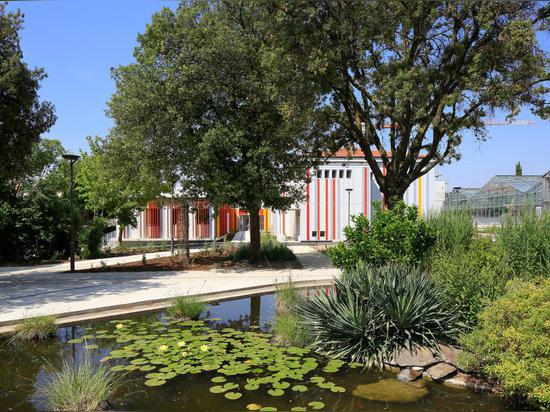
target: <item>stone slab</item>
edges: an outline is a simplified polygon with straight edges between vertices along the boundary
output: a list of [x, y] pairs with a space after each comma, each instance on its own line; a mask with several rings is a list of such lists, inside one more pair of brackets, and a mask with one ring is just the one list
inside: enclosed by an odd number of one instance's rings
[[427, 368], [427, 372], [433, 380], [438, 381], [443, 379], [457, 372], [457, 369], [453, 366], [443, 362], [442, 362]]

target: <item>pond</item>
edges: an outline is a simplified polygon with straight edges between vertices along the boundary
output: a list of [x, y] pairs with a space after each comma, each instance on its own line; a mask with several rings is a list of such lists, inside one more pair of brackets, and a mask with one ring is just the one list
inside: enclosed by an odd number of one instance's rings
[[37, 393], [37, 388], [47, 378], [50, 368], [61, 365], [63, 359], [79, 363], [87, 355], [96, 363], [103, 362], [120, 370], [124, 380], [121, 396], [114, 401], [111, 409], [129, 411], [229, 411], [263, 407], [274, 410], [379, 411], [486, 411], [495, 412], [508, 410], [501, 399], [493, 395], [448, 387], [430, 382], [423, 387], [415, 387], [397, 382], [393, 374], [377, 371], [364, 371], [359, 365], [328, 361], [298, 348], [283, 349], [271, 343], [270, 331], [275, 312], [275, 296], [271, 294], [211, 304], [201, 321], [171, 321], [163, 312], [59, 328], [57, 339], [46, 342], [23, 344], [9, 343], [6, 339], [0, 340], [0, 410], [28, 411], [45, 409], [45, 402]]

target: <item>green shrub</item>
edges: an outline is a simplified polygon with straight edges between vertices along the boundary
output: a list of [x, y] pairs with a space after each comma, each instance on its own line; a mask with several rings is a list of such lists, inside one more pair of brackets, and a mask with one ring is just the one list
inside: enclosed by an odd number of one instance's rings
[[502, 272], [498, 256], [497, 246], [491, 240], [484, 238], [477, 238], [472, 240], [469, 248], [458, 248], [453, 251], [445, 250], [432, 256], [431, 262], [431, 275], [434, 282], [443, 292], [444, 301], [448, 304], [457, 306], [460, 321], [469, 326], [473, 326], [477, 323], [479, 312], [491, 301], [500, 296], [503, 291], [506, 280]]
[[427, 221], [428, 225], [432, 230], [435, 236], [435, 244], [433, 250], [436, 253], [453, 253], [468, 248], [474, 238], [476, 230], [471, 214], [469, 210], [457, 210], [455, 211], [440, 211], [434, 214], [429, 215]]
[[302, 319], [298, 314], [292, 313], [281, 313], [276, 315], [274, 326], [274, 333], [278, 343], [284, 346], [289, 346], [304, 347], [310, 344], [310, 336], [308, 330], [305, 326]]
[[546, 277], [550, 276], [550, 213], [543, 214], [542, 216], [536, 216], [534, 208], [526, 208], [520, 210], [518, 214], [504, 219], [497, 236], [497, 241], [501, 249], [503, 266], [506, 268], [510, 278], [517, 277], [525, 279], [541, 276]]
[[375, 204], [375, 214], [371, 223], [364, 215], [352, 216], [353, 226], [344, 228], [346, 242], [328, 249], [328, 253], [334, 265], [350, 271], [359, 260], [374, 265], [382, 265], [390, 262], [403, 263], [421, 263], [435, 241], [435, 236], [425, 221], [418, 218], [418, 209], [413, 206], [407, 206], [403, 202], [399, 202], [391, 209], [382, 210], [380, 204]]
[[507, 398], [517, 406], [526, 402], [532, 406], [546, 410], [550, 408], [550, 279], [538, 281], [525, 281], [516, 279], [509, 282], [506, 293], [487, 307], [480, 316], [480, 325], [470, 333], [461, 338], [461, 343], [468, 353], [460, 358], [463, 368], [477, 370], [499, 382]]
[[192, 296], [181, 296], [173, 299], [172, 304], [167, 310], [168, 314], [175, 317], [181, 318], [198, 319], [204, 310], [205, 310], [206, 306], [198, 297]]
[[55, 336], [57, 332], [56, 317], [52, 315], [44, 315], [42, 316], [28, 317], [21, 322], [13, 338], [15, 340], [25, 341], [32, 340], [43, 340]]
[[[295, 254], [284, 244], [279, 242], [272, 236], [268, 234], [262, 234], [261, 243], [261, 254], [263, 259], [268, 262], [292, 262], [296, 260]], [[229, 255], [231, 260], [236, 261], [240, 261], [249, 260], [251, 256], [250, 243], [242, 243], [232, 250]]]
[[349, 359], [370, 365], [381, 365], [393, 358], [397, 351], [403, 347], [412, 348], [422, 346], [437, 348], [439, 341], [455, 341], [460, 331], [455, 308], [445, 303], [442, 293], [437, 289], [429, 277], [416, 267], [402, 264], [391, 264], [380, 267], [368, 267], [360, 264], [354, 271], [346, 272], [341, 279], [335, 281], [335, 289], [300, 301], [298, 312], [303, 316], [304, 322], [312, 331], [315, 349], [332, 357]]
[[101, 256], [101, 243], [107, 223], [106, 219], [99, 217], [95, 217], [90, 223], [90, 224], [81, 231], [79, 236], [80, 256], [83, 258], [95, 258]]
[[90, 356], [86, 355], [77, 367], [65, 361], [60, 369], [52, 371], [50, 375], [39, 388], [40, 394], [45, 397], [48, 410], [65, 411], [95, 411], [107, 408], [109, 401], [121, 386], [121, 377], [104, 365], [94, 366], [90, 360]]

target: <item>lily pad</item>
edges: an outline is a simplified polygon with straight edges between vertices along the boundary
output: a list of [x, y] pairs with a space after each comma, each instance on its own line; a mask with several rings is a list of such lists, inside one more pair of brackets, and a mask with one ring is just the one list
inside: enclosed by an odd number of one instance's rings
[[160, 386], [166, 383], [166, 380], [158, 379], [150, 379], [144, 382], [146, 383], [143, 383], [147, 386]]
[[227, 390], [223, 387], [218, 385], [210, 388], [209, 391], [212, 393], [222, 393], [226, 391]]
[[330, 388], [331, 392], [338, 393], [343, 393], [347, 390], [343, 387], [339, 386], [334, 386]]
[[275, 407], [262, 407], [260, 410], [260, 411], [271, 412], [277, 411], [277, 408]]
[[213, 378], [212, 377], [211, 382], [217, 383], [221, 383], [226, 382], [226, 378], [222, 376], [218, 376]]
[[234, 400], [238, 399], [242, 397], [242, 394], [238, 392], [228, 392], [224, 394], [225, 398], [229, 399], [230, 400]]
[[302, 385], [296, 385], [292, 387], [292, 390], [296, 392], [306, 392], [308, 390], [306, 386]]
[[253, 404], [249, 404], [246, 406], [247, 410], [253, 411], [257, 411], [261, 410], [262, 406], [258, 404], [252, 403]]
[[268, 389], [268, 394], [272, 396], [276, 396], [276, 397], [284, 395], [284, 390], [280, 389], [270, 389], [269, 391]]
[[290, 410], [290, 411], [299, 412], [307, 411], [308, 410], [304, 407], [296, 406], [297, 407], [292, 407]]
[[319, 401], [313, 401], [308, 403], [308, 407], [309, 405], [312, 409], [317, 410], [323, 409], [325, 406], [325, 404], [323, 402]]

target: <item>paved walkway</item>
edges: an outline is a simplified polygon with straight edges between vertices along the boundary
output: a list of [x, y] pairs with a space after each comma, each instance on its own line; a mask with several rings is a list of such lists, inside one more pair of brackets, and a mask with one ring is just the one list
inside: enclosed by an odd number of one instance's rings
[[123, 305], [141, 304], [187, 294], [203, 294], [229, 291], [271, 285], [291, 280], [299, 282], [314, 281], [323, 281], [327, 283], [340, 272], [331, 266], [326, 256], [309, 246], [297, 245], [291, 247], [303, 265], [303, 269], [261, 269], [252, 271], [241, 269], [222, 269], [205, 271], [137, 272], [68, 273], [62, 264], [55, 270], [51, 267], [40, 269], [36, 267], [0, 272], [0, 325], [11, 323], [22, 318], [42, 314], [55, 314], [60, 315], [86, 311], [103, 310]]

